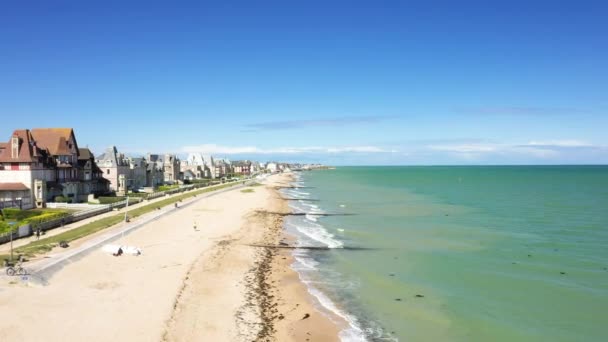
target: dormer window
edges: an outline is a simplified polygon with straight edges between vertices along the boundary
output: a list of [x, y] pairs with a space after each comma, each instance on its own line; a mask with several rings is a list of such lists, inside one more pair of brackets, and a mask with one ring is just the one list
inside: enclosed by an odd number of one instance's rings
[[11, 154], [12, 158], [18, 158], [19, 156], [19, 139], [17, 136], [13, 136], [11, 140]]

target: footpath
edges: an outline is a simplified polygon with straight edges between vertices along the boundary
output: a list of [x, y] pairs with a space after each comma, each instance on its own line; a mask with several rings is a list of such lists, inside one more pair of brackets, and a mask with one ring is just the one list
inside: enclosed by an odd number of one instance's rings
[[[127, 223], [123, 222], [86, 237], [73, 241], [69, 248], [63, 250], [56, 247], [53, 252], [57, 253], [46, 254], [43, 258], [33, 260], [24, 265], [28, 271], [28, 275], [20, 278], [21, 282], [30, 283], [45, 284], [50, 276], [65, 265], [85, 255], [103, 244], [110, 242], [123, 236], [166, 214], [172, 213], [199, 200], [211, 197], [219, 194], [225, 192], [243, 188], [249, 184], [235, 183], [234, 186], [227, 187], [201, 194], [185, 199], [176, 206], [170, 205], [164, 207], [157, 211], [153, 211], [145, 214]], [[59, 228], [53, 229], [55, 235], [80, 226], [84, 224], [98, 220], [109, 215], [115, 215], [121, 212], [125, 213], [125, 209], [121, 209], [100, 215]], [[145, 201], [129, 207], [126, 210], [134, 209], [138, 206], [151, 204], [155, 202], [155, 200]], [[15, 279], [8, 277], [3, 272], [0, 275], [0, 284]], [[171, 195], [159, 198], [159, 200], [170, 198]], [[52, 236], [50, 231], [45, 236]], [[21, 240], [27, 240], [32, 241], [31, 238]], [[189, 191], [196, 191], [200, 189], [191, 190]]]
[[[155, 203], [179, 195], [186, 194], [189, 192], [206, 188], [199, 188], [197, 189], [190, 190], [183, 192], [179, 192], [174, 194], [158, 197], [151, 200], [145, 200], [129, 206], [114, 210], [82, 220], [64, 225], [63, 227], [59, 227], [52, 229], [46, 231], [44, 235], [40, 236], [40, 239], [51, 237], [71, 230], [101, 219], [119, 214], [124, 213], [137, 208]], [[26, 245], [39, 239], [34, 235], [12, 241], [13, 249]], [[0, 245], [0, 255], [10, 253], [11, 247], [10, 242]], [[212, 188], [217, 186], [211, 186], [207, 188]], [[232, 189], [233, 187], [228, 188]]]

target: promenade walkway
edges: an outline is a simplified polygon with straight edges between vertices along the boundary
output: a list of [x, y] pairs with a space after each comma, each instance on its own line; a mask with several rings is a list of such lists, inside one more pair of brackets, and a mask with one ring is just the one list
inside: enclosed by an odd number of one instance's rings
[[[199, 188], [164, 196], [163, 196], [150, 200], [145, 200], [140, 202], [118, 210], [115, 210], [98, 215], [82, 220], [49, 230], [39, 238], [45, 238], [57, 235], [71, 230], [106, 217], [113, 216], [134, 209], [167, 199], [175, 196], [206, 188]], [[26, 245], [31, 242], [37, 240], [37, 236], [33, 235], [24, 238], [13, 240], [13, 249]], [[10, 247], [10, 242], [0, 245], [0, 254], [5, 254], [10, 253], [11, 245]], [[217, 186], [211, 186], [207, 188], [212, 188]]]
[[[81, 239], [73, 241], [70, 247], [64, 250], [57, 247], [51, 252], [47, 254], [43, 257], [24, 264], [24, 266], [28, 271], [27, 282], [41, 283], [44, 284], [51, 275], [63, 267], [63, 265], [83, 256], [87, 253], [100, 246], [121, 237], [162, 216], [176, 211], [195, 202], [208, 198], [227, 191], [232, 191], [247, 186], [240, 183], [235, 183], [235, 185], [230, 187], [209, 192], [185, 199], [176, 207], [173, 205], [163, 207], [158, 211], [154, 211], [147, 213], [132, 220], [128, 223], [123, 222]], [[75, 228], [86, 223], [80, 223], [85, 221], [89, 222], [100, 219], [106, 215], [116, 215], [119, 211], [124, 213], [124, 209], [107, 213], [72, 224], [68, 227], [53, 229], [59, 231], [58, 234], [67, 230]], [[0, 281], [9, 281], [11, 277], [6, 276], [3, 271], [0, 275]], [[156, 202], [152, 199], [151, 201], [138, 204], [139, 205], [145, 205]], [[169, 198], [167, 195], [159, 199], [164, 199]], [[128, 207], [132, 209], [137, 206]]]

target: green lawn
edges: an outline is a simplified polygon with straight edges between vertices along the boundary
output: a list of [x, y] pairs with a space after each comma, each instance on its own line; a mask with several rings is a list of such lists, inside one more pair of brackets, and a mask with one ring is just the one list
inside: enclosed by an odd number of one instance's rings
[[177, 184], [173, 185], [163, 185], [158, 187], [157, 191], [166, 191], [175, 189], [179, 188], [179, 185]]

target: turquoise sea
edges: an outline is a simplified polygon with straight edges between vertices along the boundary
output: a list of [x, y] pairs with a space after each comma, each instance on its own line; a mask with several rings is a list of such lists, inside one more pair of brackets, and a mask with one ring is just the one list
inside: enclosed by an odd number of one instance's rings
[[[288, 217], [285, 228], [297, 237], [300, 246], [329, 246], [329, 250], [296, 250], [294, 267], [326, 310], [333, 311], [350, 321], [350, 327], [340, 333], [343, 341], [608, 341], [608, 166], [470, 166], [464, 167], [339, 167], [335, 169], [296, 173], [296, 184], [310, 188], [287, 190], [285, 196], [314, 199], [319, 201], [289, 201], [293, 210], [312, 215]], [[352, 213], [352, 216], [319, 216], [314, 213]]]

